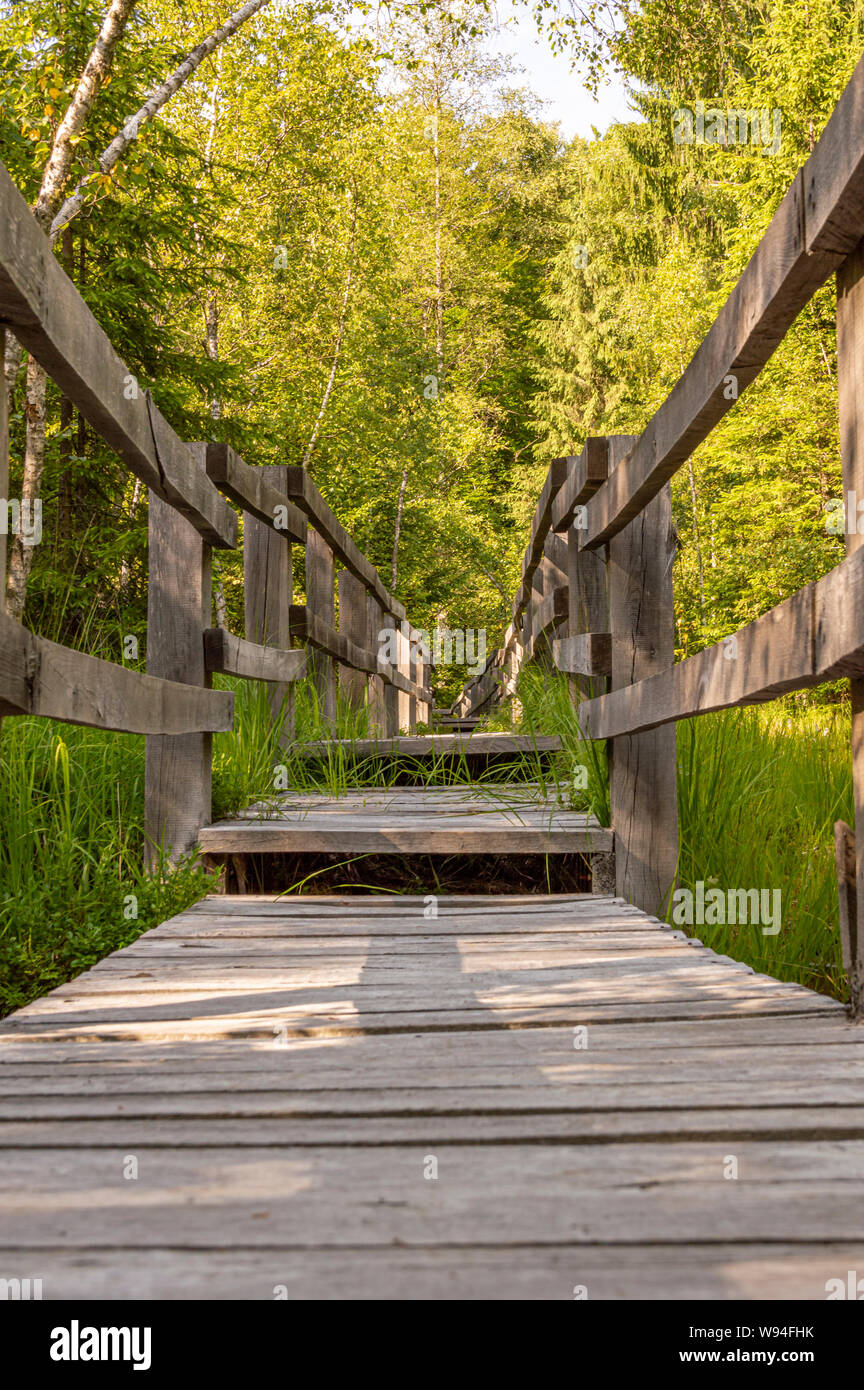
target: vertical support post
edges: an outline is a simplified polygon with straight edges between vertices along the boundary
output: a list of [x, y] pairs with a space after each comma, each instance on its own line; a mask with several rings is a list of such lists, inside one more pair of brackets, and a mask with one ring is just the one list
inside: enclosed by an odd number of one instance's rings
[[[585, 551], [579, 549], [580, 532], [574, 525], [567, 534], [568, 568], [568, 612], [567, 635], [574, 636], [584, 633], [608, 631], [607, 575], [605, 550]], [[573, 703], [605, 693], [607, 684], [605, 677], [571, 675], [570, 690]]]
[[[615, 840], [617, 894], [650, 914], [662, 912], [670, 901], [677, 870], [678, 848], [676, 738], [674, 723], [647, 732], [615, 738], [609, 744], [611, 813]], [[672, 576], [674, 544], [669, 484], [609, 544], [608, 579], [610, 625], [612, 636], [612, 690], [642, 680], [674, 664], [674, 618]], [[608, 440], [610, 473], [634, 442], [634, 436], [613, 436]]]
[[[0, 504], [5, 506], [8, 501], [9, 467], [9, 404], [5, 373], [5, 358], [6, 330], [4, 325], [0, 324]], [[6, 572], [7, 558], [7, 526], [4, 524], [0, 537], [0, 612], [5, 612]], [[2, 731], [2, 717], [0, 717], [0, 731]]]
[[[292, 545], [285, 535], [248, 513], [244, 513], [243, 537], [244, 591], [244, 625], [246, 640], [284, 650], [291, 646], [290, 618], [293, 586], [293, 564]], [[274, 723], [285, 707], [280, 743], [286, 746], [294, 737], [294, 684], [273, 683], [268, 685], [268, 699]], [[268, 483], [287, 499], [287, 468], [283, 465], [265, 465], [263, 471]]]
[[[333, 554], [326, 542], [315, 530], [310, 529], [307, 535], [306, 554], [306, 609], [331, 629], [335, 629], [335, 567]], [[336, 717], [336, 675], [334, 660], [325, 653], [313, 650], [310, 654], [310, 663], [314, 686], [317, 693], [321, 718], [327, 725], [334, 725]]]
[[[384, 687], [385, 731], [386, 737], [395, 737], [399, 731], [399, 693], [395, 685], [385, 678]], [[399, 628], [397, 620], [392, 613], [383, 612], [383, 628], [387, 633], [387, 640], [384, 650], [392, 654], [397, 660], [386, 663], [390, 670], [398, 670], [398, 651], [396, 649]]]
[[[397, 667], [400, 674], [411, 680], [411, 668], [409, 635], [410, 627], [406, 619], [398, 625], [397, 638], [398, 660]], [[397, 732], [402, 731], [410, 732], [412, 723], [411, 714], [412, 698], [408, 692], [398, 691]]]
[[[408, 669], [411, 681], [417, 686], [420, 682], [420, 677], [418, 673], [418, 660], [417, 643], [414, 630], [409, 621], [406, 626], [408, 645]], [[408, 733], [415, 734], [417, 725], [419, 701], [415, 695], [409, 695], [408, 700]]]
[[[5, 373], [5, 356], [6, 330], [4, 325], [0, 324], [0, 503], [5, 506], [8, 501], [9, 469], [9, 405]], [[7, 550], [7, 527], [5, 524], [0, 532], [0, 611], [5, 611], [5, 597]]]
[[[151, 492], [149, 498], [149, 555], [147, 669], [153, 676], [209, 688], [211, 681], [205, 667], [203, 632], [211, 621], [211, 550], [193, 526], [170, 505]], [[145, 834], [147, 838], [147, 861], [151, 867], [158, 863], [160, 848], [173, 864], [194, 849], [200, 829], [211, 819], [212, 737], [208, 732], [182, 735], [151, 735], [146, 739], [145, 806]], [[197, 444], [188, 446], [203, 471], [207, 445]]]
[[[864, 339], [864, 244], [862, 240], [837, 272], [837, 323], [838, 399], [843, 488], [847, 506], [845, 532], [846, 552], [852, 555], [864, 541], [856, 520], [859, 500], [864, 498]], [[849, 961], [850, 1007], [853, 1018], [864, 1017], [864, 679], [850, 679], [851, 717], [851, 742], [854, 797], [856, 864], [855, 924], [849, 923]]]
[[[339, 613], [339, 631], [358, 647], [362, 649], [366, 647], [367, 633], [366, 592], [364, 584], [347, 569], [341, 569], [338, 578]], [[339, 688], [344, 700], [356, 711], [365, 707], [366, 678], [363, 673], [340, 665], [339, 672]]]
[[[367, 683], [367, 702], [370, 736], [386, 736], [386, 715], [383, 678], [378, 675], [369, 675]], [[383, 627], [383, 611], [380, 604], [372, 594], [366, 593], [366, 649], [377, 657], [379, 650], [379, 633]]]

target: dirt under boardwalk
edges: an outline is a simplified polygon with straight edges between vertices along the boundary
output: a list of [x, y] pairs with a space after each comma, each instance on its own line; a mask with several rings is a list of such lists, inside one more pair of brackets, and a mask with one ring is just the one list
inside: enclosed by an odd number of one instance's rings
[[803, 988], [770, 980], [710, 952], [620, 901], [594, 896], [429, 899], [371, 896], [269, 900], [245, 897], [207, 899], [0, 1024], [0, 1277], [42, 1278], [44, 1298], [409, 1298], [783, 1298], [825, 1299], [826, 1282], [864, 1264], [864, 1029], [849, 1024], [840, 1005]]

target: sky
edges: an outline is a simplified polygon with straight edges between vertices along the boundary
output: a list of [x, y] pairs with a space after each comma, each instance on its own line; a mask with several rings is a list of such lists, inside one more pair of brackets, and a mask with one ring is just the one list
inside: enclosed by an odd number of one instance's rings
[[534, 21], [524, 6], [515, 6], [507, 0], [499, 0], [497, 7], [501, 27], [499, 34], [487, 41], [491, 52], [511, 55], [525, 70], [520, 81], [546, 102], [543, 113], [544, 119], [558, 122], [563, 135], [568, 139], [576, 135], [590, 138], [594, 126], [602, 133], [615, 121], [639, 119], [630, 111], [623, 85], [616, 81], [600, 88], [596, 99], [584, 87], [577, 72], [571, 71], [569, 57], [552, 53], [547, 39], [538, 35]]

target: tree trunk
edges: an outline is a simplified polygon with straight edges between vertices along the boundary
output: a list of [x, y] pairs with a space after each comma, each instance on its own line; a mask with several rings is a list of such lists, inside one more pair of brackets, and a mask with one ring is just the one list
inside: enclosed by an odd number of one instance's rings
[[[32, 507], [40, 495], [45, 450], [46, 374], [32, 358], [28, 362], [27, 382], [26, 441], [21, 505], [29, 502]], [[11, 549], [6, 602], [8, 616], [20, 622], [22, 618], [26, 600], [27, 586], [32, 566], [34, 546], [23, 544], [21, 532], [14, 537]]]
[[398, 497], [396, 517], [394, 529], [394, 539], [391, 570], [391, 591], [395, 593], [396, 589], [398, 573], [398, 556], [405, 495], [408, 476], [408, 469], [406, 465], [403, 469]]

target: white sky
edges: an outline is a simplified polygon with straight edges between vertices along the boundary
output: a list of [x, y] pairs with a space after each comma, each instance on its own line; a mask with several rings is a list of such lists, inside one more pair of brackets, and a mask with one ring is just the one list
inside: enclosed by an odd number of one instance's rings
[[533, 19], [525, 6], [514, 6], [510, 0], [499, 0], [497, 7], [501, 29], [499, 34], [488, 41], [491, 52], [511, 55], [525, 70], [517, 84], [529, 87], [544, 103], [543, 119], [558, 122], [565, 139], [577, 134], [590, 139], [593, 126], [603, 133], [612, 122], [642, 119], [630, 110], [624, 88], [617, 80], [600, 88], [597, 100], [585, 89], [578, 72], [571, 71], [569, 57], [552, 53], [547, 38], [539, 36]]

